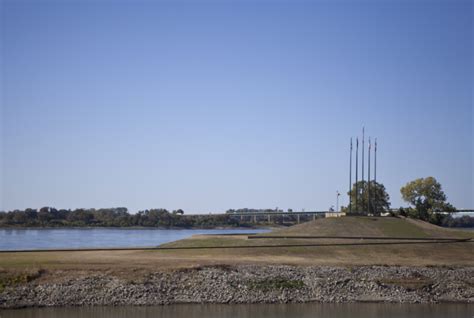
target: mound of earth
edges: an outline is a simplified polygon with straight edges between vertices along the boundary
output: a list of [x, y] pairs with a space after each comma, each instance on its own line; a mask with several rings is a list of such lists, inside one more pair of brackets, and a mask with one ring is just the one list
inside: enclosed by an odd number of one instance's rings
[[296, 235], [319, 236], [342, 236], [365, 237], [402, 237], [425, 238], [456, 237], [464, 238], [472, 236], [469, 232], [460, 230], [448, 229], [437, 226], [423, 221], [406, 218], [386, 217], [345, 216], [347, 217], [329, 218], [323, 218], [297, 225], [284, 229], [274, 231], [268, 235]]

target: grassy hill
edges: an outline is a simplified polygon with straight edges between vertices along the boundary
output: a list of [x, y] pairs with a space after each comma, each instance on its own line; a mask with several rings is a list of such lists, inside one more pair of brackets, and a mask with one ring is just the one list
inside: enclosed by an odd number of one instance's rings
[[[231, 248], [167, 251], [167, 253], [177, 253], [181, 255], [194, 255], [198, 257], [205, 255], [210, 258], [225, 259], [232, 262], [262, 262], [310, 265], [317, 264], [362, 265], [375, 264], [398, 265], [474, 265], [474, 241], [468, 243], [408, 240], [397, 240], [397, 238], [433, 239], [450, 238], [474, 238], [474, 233], [468, 231], [447, 229], [417, 220], [389, 217], [343, 217], [341, 218], [324, 218], [283, 229], [279, 229], [262, 235], [267, 236], [327, 236], [334, 237], [341, 236], [354, 238], [339, 239], [335, 238], [311, 239], [299, 238], [295, 239], [275, 238], [250, 239], [240, 236], [198, 236], [162, 245], [166, 247], [195, 247], [199, 248], [208, 247], [241, 247], [236, 249]], [[384, 237], [386, 240], [366, 240], [359, 237]]]
[[320, 236], [352, 236], [357, 237], [361, 236], [386, 237], [403, 237], [426, 238], [453, 237], [470, 237], [470, 233], [466, 231], [443, 228], [423, 221], [406, 218], [384, 217], [360, 217], [350, 216], [352, 217], [330, 218], [325, 218], [297, 225], [284, 229], [272, 232], [271, 235], [297, 235]]

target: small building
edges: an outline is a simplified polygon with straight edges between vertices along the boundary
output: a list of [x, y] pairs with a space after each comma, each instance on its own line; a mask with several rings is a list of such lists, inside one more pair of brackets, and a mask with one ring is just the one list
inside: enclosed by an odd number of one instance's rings
[[346, 216], [346, 213], [344, 212], [326, 212], [325, 215], [326, 218], [333, 217], [339, 217]]

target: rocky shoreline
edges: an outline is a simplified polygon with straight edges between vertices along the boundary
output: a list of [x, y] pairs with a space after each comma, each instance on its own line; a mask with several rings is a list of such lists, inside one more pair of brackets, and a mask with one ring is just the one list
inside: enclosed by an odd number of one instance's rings
[[[358, 302], [425, 303], [450, 302], [474, 303], [474, 267], [413, 267], [391, 266], [358, 266], [350, 267], [316, 266], [305, 267], [293, 266], [250, 265], [229, 266], [221, 265], [171, 271], [150, 272], [134, 278], [126, 278], [108, 273], [97, 272], [85, 275], [76, 275], [73, 271], [61, 279], [34, 279], [28, 282], [5, 286], [0, 292], [0, 308], [11, 308], [53, 306], [84, 306], [157, 305], [184, 303], [227, 303], [231, 304], [250, 303], [288, 303], [311, 302], [337, 303]], [[54, 277], [54, 271], [45, 274]]]

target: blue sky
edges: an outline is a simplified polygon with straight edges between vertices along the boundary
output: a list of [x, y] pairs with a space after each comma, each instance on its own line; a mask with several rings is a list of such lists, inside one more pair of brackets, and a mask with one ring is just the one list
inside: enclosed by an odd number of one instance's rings
[[[361, 127], [365, 124], [367, 136], [377, 137], [379, 142], [377, 179], [388, 189], [393, 207], [404, 205], [398, 191], [406, 182], [419, 177], [434, 176], [441, 182], [450, 202], [459, 207], [474, 207], [473, 112], [473, 1], [70, 1], [5, 1], [1, 3], [2, 88], [1, 113], [1, 210], [47, 206], [62, 208], [127, 206], [132, 212], [152, 207], [181, 208], [188, 212], [213, 212], [242, 207], [296, 209], [326, 209], [335, 203], [336, 191], [348, 192], [348, 139], [361, 134]], [[340, 204], [348, 204], [345, 194]]]

